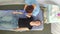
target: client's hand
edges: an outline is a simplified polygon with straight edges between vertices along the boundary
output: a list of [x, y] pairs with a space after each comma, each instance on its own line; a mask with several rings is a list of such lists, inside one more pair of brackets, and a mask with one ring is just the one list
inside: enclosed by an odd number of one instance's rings
[[41, 25], [41, 22], [39, 21], [34, 21], [30, 22], [30, 25], [33, 26], [37, 26]]

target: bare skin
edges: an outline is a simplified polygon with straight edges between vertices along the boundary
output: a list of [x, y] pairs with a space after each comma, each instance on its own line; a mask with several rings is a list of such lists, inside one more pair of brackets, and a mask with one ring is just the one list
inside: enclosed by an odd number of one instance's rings
[[41, 22], [39, 21], [31, 21], [30, 24], [32, 26], [40, 26], [41, 24]]
[[28, 31], [30, 30], [26, 27], [23, 27], [14, 29], [16, 31]]
[[21, 12], [11, 12], [14, 14], [24, 14]]

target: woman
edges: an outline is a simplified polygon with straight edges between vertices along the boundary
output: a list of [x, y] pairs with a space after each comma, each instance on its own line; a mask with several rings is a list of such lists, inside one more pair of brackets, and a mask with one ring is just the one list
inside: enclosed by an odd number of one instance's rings
[[33, 6], [35, 5], [25, 5], [25, 7], [23, 11], [17, 12], [13, 12], [13, 14], [20, 14], [24, 17], [20, 17], [18, 21], [19, 30], [20, 29], [24, 29], [25, 28], [32, 29], [33, 26], [39, 26], [41, 24], [39, 19], [33, 19], [35, 18], [32, 14], [33, 11], [35, 7]]

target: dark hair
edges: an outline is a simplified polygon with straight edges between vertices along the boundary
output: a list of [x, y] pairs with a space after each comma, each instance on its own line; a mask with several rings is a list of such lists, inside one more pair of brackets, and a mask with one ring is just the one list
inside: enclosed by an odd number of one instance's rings
[[25, 10], [27, 13], [32, 13], [34, 9], [34, 6], [32, 5], [28, 5]]

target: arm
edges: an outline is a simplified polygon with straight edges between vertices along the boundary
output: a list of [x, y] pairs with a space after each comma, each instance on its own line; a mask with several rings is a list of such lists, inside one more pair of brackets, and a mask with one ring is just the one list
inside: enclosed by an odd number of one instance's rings
[[21, 12], [11, 12], [14, 14], [24, 14]]
[[33, 26], [40, 26], [41, 25], [41, 21], [36, 17], [34, 17], [34, 20], [30, 22], [30, 25]]
[[28, 5], [26, 4], [24, 7], [24, 11]]
[[[34, 16], [34, 21], [40, 21], [35, 23], [37, 27], [37, 25], [40, 26], [43, 23], [43, 12], [41, 11], [38, 14], [37, 16]], [[30, 22], [30, 26], [31, 24], [34, 25], [34, 24], [32, 24], [33, 22]], [[37, 23], [37, 24], [36, 23]]]
[[41, 22], [39, 21], [31, 21], [30, 24], [32, 26], [37, 26], [41, 25]]

